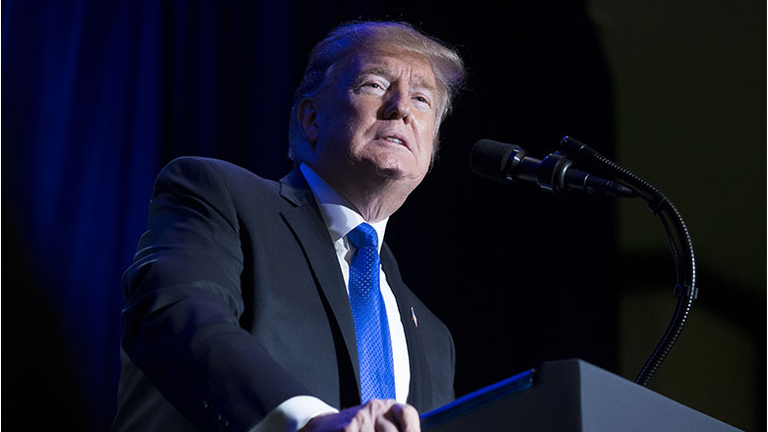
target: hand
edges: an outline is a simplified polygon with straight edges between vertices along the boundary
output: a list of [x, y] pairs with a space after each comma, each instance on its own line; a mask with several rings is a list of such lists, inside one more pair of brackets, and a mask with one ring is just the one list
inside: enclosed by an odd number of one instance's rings
[[345, 432], [393, 432], [397, 431], [406, 432], [420, 432], [420, 422], [417, 410], [410, 405], [398, 403], [394, 400], [386, 400], [374, 399], [365, 404], [349, 408], [334, 414], [327, 414], [318, 416], [312, 419], [300, 432], [340, 431]]

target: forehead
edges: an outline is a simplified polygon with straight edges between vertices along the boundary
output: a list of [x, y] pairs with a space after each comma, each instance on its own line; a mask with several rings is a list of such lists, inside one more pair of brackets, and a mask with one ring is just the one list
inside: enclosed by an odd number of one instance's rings
[[362, 48], [355, 51], [342, 63], [340, 72], [350, 78], [354, 78], [367, 74], [375, 74], [394, 79], [406, 76], [415, 84], [434, 90], [436, 86], [436, 79], [429, 60], [423, 55], [410, 51], [378, 46], [367, 48]]

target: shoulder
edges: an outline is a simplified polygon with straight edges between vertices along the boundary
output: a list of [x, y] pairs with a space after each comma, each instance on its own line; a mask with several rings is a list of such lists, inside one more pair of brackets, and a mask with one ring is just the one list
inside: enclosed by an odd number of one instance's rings
[[185, 156], [174, 159], [165, 166], [158, 175], [156, 182], [156, 188], [171, 187], [176, 188], [181, 187], [194, 189], [199, 191], [212, 190], [224, 191], [233, 196], [244, 194], [252, 195], [261, 192], [269, 194], [276, 194], [279, 189], [278, 182], [263, 178], [242, 167], [226, 161], [217, 159], [193, 156]]
[[268, 184], [276, 184], [277, 182], [263, 178], [244, 168], [227, 161], [217, 159], [194, 156], [184, 156], [175, 159], [168, 163], [161, 171], [159, 177], [181, 175], [185, 177], [207, 176], [214, 175], [219, 177], [223, 180], [233, 179], [246, 180]]

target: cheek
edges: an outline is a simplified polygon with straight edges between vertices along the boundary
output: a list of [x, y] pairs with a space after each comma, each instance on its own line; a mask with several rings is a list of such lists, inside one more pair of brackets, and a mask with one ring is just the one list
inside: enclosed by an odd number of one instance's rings
[[323, 127], [322, 133], [325, 135], [327, 145], [337, 148], [349, 144], [354, 138], [357, 131], [356, 124], [357, 120], [351, 111], [346, 109], [335, 112], [333, 116], [327, 119]]
[[363, 111], [357, 104], [351, 103], [347, 103], [339, 111], [337, 115], [338, 120], [336, 126], [341, 128], [350, 135], [354, 135], [360, 132], [361, 127], [364, 123], [365, 116], [363, 115]]
[[437, 127], [435, 123], [427, 121], [421, 125], [418, 131], [423, 148], [425, 152], [431, 155], [433, 151], [436, 135], [437, 137]]

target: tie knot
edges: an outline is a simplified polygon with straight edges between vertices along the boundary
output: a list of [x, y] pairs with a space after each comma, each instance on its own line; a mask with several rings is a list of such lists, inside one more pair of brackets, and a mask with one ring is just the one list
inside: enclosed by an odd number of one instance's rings
[[363, 247], [370, 246], [377, 247], [378, 243], [378, 237], [374, 228], [370, 225], [366, 223], [362, 223], [354, 228], [347, 236], [350, 242], [358, 249]]

